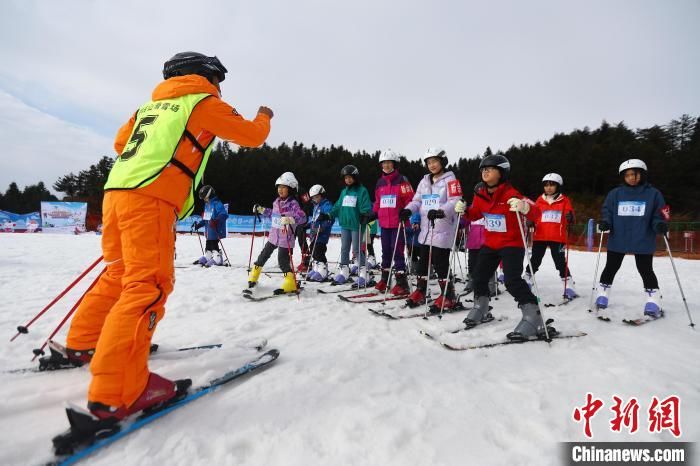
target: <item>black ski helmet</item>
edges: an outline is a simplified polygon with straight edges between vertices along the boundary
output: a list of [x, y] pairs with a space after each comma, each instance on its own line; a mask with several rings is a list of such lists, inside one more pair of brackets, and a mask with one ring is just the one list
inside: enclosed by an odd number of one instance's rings
[[202, 200], [206, 200], [212, 197], [213, 196], [215, 196], [215, 192], [214, 188], [210, 185], [204, 185], [199, 188], [198, 194], [200, 199]]
[[208, 57], [203, 54], [195, 52], [179, 52], [164, 63], [163, 74], [164, 79], [191, 74], [196, 74], [204, 77], [211, 81], [214, 76], [220, 82], [224, 81], [227, 70], [216, 56], [212, 57]]
[[504, 156], [499, 154], [494, 154], [486, 156], [482, 159], [479, 166], [479, 170], [480, 170], [486, 167], [494, 167], [498, 169], [501, 175], [500, 184], [508, 180], [510, 172], [510, 163], [508, 159]]
[[352, 165], [347, 165], [342, 168], [340, 172], [341, 176], [352, 176], [356, 179], [359, 174], [359, 170], [356, 166]]

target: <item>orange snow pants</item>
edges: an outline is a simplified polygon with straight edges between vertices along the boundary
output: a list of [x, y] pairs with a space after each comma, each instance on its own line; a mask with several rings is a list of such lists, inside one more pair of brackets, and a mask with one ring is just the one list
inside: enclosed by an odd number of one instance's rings
[[116, 407], [129, 406], [135, 402], [146, 387], [149, 375], [148, 362], [151, 339], [157, 324], [164, 315], [164, 305], [173, 288], [174, 278], [175, 207], [160, 199], [140, 194], [136, 191], [106, 191], [103, 203], [103, 224], [102, 247], [107, 269], [96, 285], [85, 297], [72, 320], [67, 340], [67, 348], [82, 350], [96, 348], [90, 366], [92, 378], [87, 400]]

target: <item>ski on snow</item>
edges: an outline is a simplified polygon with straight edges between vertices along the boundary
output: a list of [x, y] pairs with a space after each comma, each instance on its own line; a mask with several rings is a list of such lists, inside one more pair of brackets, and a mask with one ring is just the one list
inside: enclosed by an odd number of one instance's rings
[[[367, 309], [371, 312], [377, 315], [393, 320], [407, 319], [427, 316], [428, 317], [436, 316], [440, 318], [443, 315], [456, 313], [464, 311], [469, 309], [460, 304], [452, 309], [443, 309], [442, 314], [440, 313], [440, 309], [435, 307], [435, 305], [431, 305], [427, 314], [424, 306], [411, 308], [407, 306], [402, 306], [383, 309], [371, 308]], [[408, 313], [401, 313], [405, 309], [409, 310]]]
[[259, 296], [254, 296], [252, 289], [246, 289], [242, 291], [242, 296], [247, 299], [254, 302], [258, 302], [267, 300], [272, 298], [276, 298], [286, 296], [298, 296], [304, 288], [298, 287], [296, 291], [287, 293], [283, 292], [273, 292], [272, 294], [268, 294]]
[[[523, 341], [521, 340], [508, 340], [508, 339], [492, 342], [480, 344], [467, 344], [463, 346], [459, 346], [439, 340], [439, 338], [422, 331], [421, 334], [437, 342], [444, 348], [454, 351], [461, 351], [479, 349], [483, 349], [514, 344], [519, 344], [535, 342], [544, 342], [548, 340], [542, 338], [537, 338]], [[583, 332], [578, 332], [569, 334], [559, 333], [552, 335], [552, 329], [550, 329], [550, 339], [566, 339], [582, 337], [588, 335]]]
[[68, 406], [66, 410], [71, 426], [67, 431], [53, 438], [55, 458], [47, 464], [54, 465], [71, 465], [83, 459], [148, 424], [204, 396], [213, 392], [222, 386], [245, 375], [261, 369], [276, 360], [279, 356], [279, 350], [271, 349], [262, 355], [233, 370], [229, 371], [199, 387], [191, 388], [180, 398], [147, 413], [136, 414], [116, 423], [106, 426], [88, 412], [76, 406]]

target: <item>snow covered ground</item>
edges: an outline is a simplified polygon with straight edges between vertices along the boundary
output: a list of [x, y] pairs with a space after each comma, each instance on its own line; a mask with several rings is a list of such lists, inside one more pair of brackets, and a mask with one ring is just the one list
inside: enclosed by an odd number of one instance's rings
[[[587, 391], [606, 404], [591, 421], [595, 441], [674, 441], [670, 432], [648, 433], [647, 409], [652, 398], [678, 395], [681, 400], [681, 440], [700, 441], [699, 332], [690, 329], [668, 257], [654, 259], [664, 297], [667, 318], [639, 328], [623, 326], [618, 319], [640, 316], [643, 305], [642, 286], [632, 258], [626, 258], [612, 291], [611, 302], [618, 321], [607, 323], [596, 320], [587, 311], [596, 254], [571, 252], [571, 269], [582, 297], [565, 307], [542, 309], [560, 331], [586, 331], [587, 337], [469, 351], [451, 352], [420, 335], [418, 330], [448, 328], [464, 318], [464, 313], [444, 317], [443, 322], [412, 319], [393, 321], [368, 313], [366, 306], [341, 302], [333, 295], [320, 295], [310, 286], [300, 295], [251, 304], [239, 295], [245, 284], [250, 238], [229, 238], [223, 241], [235, 267], [206, 269], [188, 266], [200, 253], [196, 237], [179, 235], [175, 289], [154, 340], [165, 349], [223, 341], [224, 348], [191, 354], [164, 354], [152, 358], [151, 369], [169, 377], [191, 376], [197, 384], [250, 354], [235, 343], [263, 337], [282, 352], [279, 360], [269, 369], [184, 408], [122, 440], [91, 458], [90, 465], [160, 464], [273, 465], [343, 464], [442, 465], [472, 464], [559, 465], [559, 441], [584, 441], [583, 425], [572, 420], [572, 411], [585, 404]], [[88, 284], [77, 288], [12, 344], [8, 339], [100, 254], [99, 235], [1, 234], [0, 239], [0, 323], [6, 339], [0, 352], [0, 465], [38, 464], [50, 457], [50, 439], [67, 426], [62, 402], [84, 403], [90, 373], [85, 369], [46, 373], [7, 373], [14, 368], [30, 367], [31, 349], [37, 348]], [[461, 337], [465, 341], [498, 341], [517, 324], [520, 315], [510, 295], [492, 301], [495, 315], [506, 318]], [[612, 396], [639, 399], [639, 431], [635, 434], [610, 432]], [[678, 266], [695, 321], [700, 321], [700, 262], [677, 259]], [[548, 254], [538, 275], [544, 302], [558, 302], [561, 285]], [[259, 293], [278, 286], [281, 275], [262, 276]], [[336, 260], [340, 242], [335, 238], [330, 244], [329, 259]], [[267, 268], [277, 269], [274, 255]], [[63, 342], [67, 325], [57, 339]]]

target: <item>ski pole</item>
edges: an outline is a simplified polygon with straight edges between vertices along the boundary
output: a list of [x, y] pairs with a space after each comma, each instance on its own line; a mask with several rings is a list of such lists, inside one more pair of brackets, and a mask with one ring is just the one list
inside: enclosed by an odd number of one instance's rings
[[425, 313], [423, 317], [424, 320], [428, 320], [429, 307], [428, 303], [431, 292], [430, 289], [430, 280], [431, 272], [432, 252], [434, 231], [434, 220], [430, 220], [430, 242], [429, 249], [428, 264], [426, 282], [425, 305]]
[[397, 247], [403, 225], [400, 221], [399, 225], [399, 229], [397, 232], [393, 250], [391, 260], [387, 283], [386, 288], [384, 294], [384, 299], [381, 304], [385, 306], [390, 286], [393, 269], [395, 264], [395, 258]]
[[[320, 224], [319, 226], [314, 237], [313, 244], [311, 251], [310, 258], [310, 262], [312, 262], [315, 251], [318, 238], [320, 231]], [[308, 275], [312, 267], [307, 267], [306, 273], [304, 277], [304, 285], [305, 285], [308, 279]]]
[[569, 266], [568, 268], [569, 260], [569, 228], [567, 223], [566, 234], [566, 241], [565, 248], [566, 246], [565, 258], [565, 272], [563, 297], [566, 302], [567, 299], [566, 295], [566, 291], [569, 275]]
[[442, 291], [442, 299], [439, 316], [437, 318], [442, 319], [443, 310], [447, 292], [450, 282], [450, 279], [455, 276], [452, 272], [452, 268], [454, 264], [454, 258], [459, 255], [454, 251], [456, 244], [459, 231], [459, 219], [457, 219], [456, 224], [455, 232], [452, 246], [451, 251], [451, 256], [449, 262], [449, 266], [448, 273], [444, 288]]
[[[291, 272], [293, 276], [295, 287], [297, 285], [295, 269], [293, 261], [293, 252], [292, 250], [295, 238], [292, 233], [292, 238], [290, 241], [289, 230], [290, 230], [289, 225], [285, 224], [285, 230], [288, 241], [288, 249]], [[299, 301], [300, 299], [300, 294], [297, 288], [297, 295]]]
[[88, 293], [97, 283], [102, 275], [106, 272], [107, 268], [106, 266], [98, 275], [89, 286], [82, 295], [73, 306], [58, 325], [44, 342], [41, 347], [33, 350], [34, 357], [32, 359], [33, 362], [38, 356], [45, 354], [43, 350], [48, 343], [58, 332], [75, 311]]
[[[533, 273], [532, 278], [533, 284], [535, 291], [535, 295], [537, 302], [538, 306], [540, 309], [540, 314], [544, 324], [545, 336], [547, 342], [550, 343], [551, 341], [548, 330], [547, 326], [547, 322], [543, 313], [542, 310], [540, 295], [538, 287], [535, 276]], [[523, 226], [523, 223], [520, 212], [516, 212], [519, 228], [524, 246], [527, 248], [527, 242]], [[526, 253], [527, 262], [530, 270], [534, 270], [531, 264], [530, 256]]]
[[218, 241], [221, 248], [223, 252], [227, 262], [226, 266], [230, 267], [231, 265], [231, 263], [228, 256], [224, 246], [221, 238], [218, 238]]
[[694, 328], [695, 325], [693, 321], [691, 316], [686, 298], [683, 291], [679, 277], [673, 258], [667, 236], [665, 233], [663, 236], [667, 250], [674, 272], [675, 276], [683, 301], [690, 323], [690, 327]]
[[409, 287], [409, 293], [412, 293], [413, 289], [412, 288], [411, 282], [409, 278], [412, 274], [413, 270], [411, 264], [412, 264], [413, 244], [409, 249], [408, 245], [407, 238], [406, 226], [402, 221], [401, 225], [403, 226], [404, 246], [405, 250], [408, 250], [409, 254], [406, 261], [407, 267], [407, 280], [406, 280]]
[[599, 267], [600, 258], [602, 250], [603, 238], [605, 232], [601, 231], [600, 235], [599, 246], [598, 250], [597, 255], [595, 270], [593, 279], [591, 297], [589, 303], [589, 307], [588, 312], [593, 312], [593, 304], [594, 298], [597, 288], [598, 273]]
[[259, 219], [259, 214], [256, 212], [254, 216], [254, 220], [253, 225], [251, 243], [249, 257], [248, 267], [247, 271], [250, 272], [251, 268], [252, 256], [254, 246], [256, 227], [256, 225]]
[[20, 334], [28, 334], [28, 328], [66, 294], [79, 282], [104, 258], [101, 256], [96, 260], [86, 269], [65, 289], [57, 296], [26, 324], [17, 327], [17, 333], [11, 338], [11, 342], [15, 340]]

